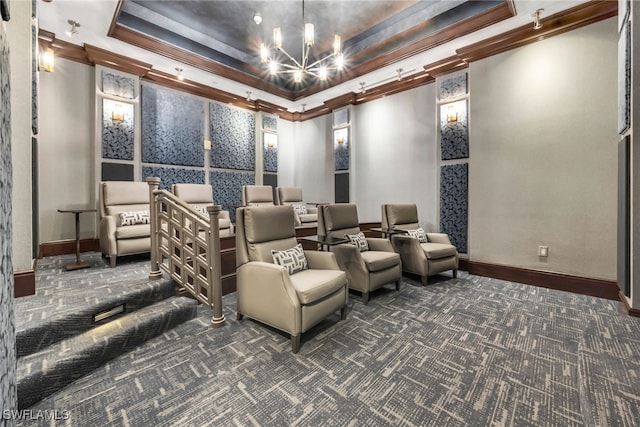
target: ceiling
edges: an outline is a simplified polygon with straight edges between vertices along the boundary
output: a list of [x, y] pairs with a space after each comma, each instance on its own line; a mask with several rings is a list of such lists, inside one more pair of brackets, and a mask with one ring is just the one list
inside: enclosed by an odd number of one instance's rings
[[[302, 0], [243, 1], [205, 0], [44, 0], [38, 2], [39, 28], [55, 34], [56, 39], [79, 45], [87, 44], [151, 64], [154, 69], [174, 74], [177, 67], [184, 69], [185, 79], [236, 94], [277, 104], [291, 111], [300, 111], [301, 105], [311, 108], [342, 94], [394, 80], [399, 73], [405, 76], [424, 71], [423, 66], [451, 56], [459, 48], [533, 22], [531, 14], [539, 8], [544, 8], [543, 17], [576, 6], [584, 1], [490, 0], [486, 1], [444, 0], [433, 1], [327, 0], [304, 0], [304, 20], [315, 24], [315, 42], [311, 55], [318, 58], [331, 49], [334, 33], [342, 36], [346, 70], [332, 75], [325, 83], [309, 75], [301, 84], [294, 84], [290, 77], [270, 76], [264, 64], [259, 61], [259, 42], [271, 43], [273, 26], [282, 27], [284, 49], [297, 58], [301, 57], [302, 37]], [[65, 34], [68, 18], [81, 23], [78, 34], [71, 36]], [[258, 11], [264, 19], [260, 25], [254, 24], [253, 17]]]

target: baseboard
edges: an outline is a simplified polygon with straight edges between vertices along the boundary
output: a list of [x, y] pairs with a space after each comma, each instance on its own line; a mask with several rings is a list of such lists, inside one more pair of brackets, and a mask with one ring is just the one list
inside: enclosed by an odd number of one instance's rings
[[485, 263], [468, 260], [460, 260], [459, 265], [459, 269], [468, 271], [471, 274], [553, 289], [577, 293], [602, 298], [619, 301], [619, 289], [615, 281], [603, 280], [563, 274], [502, 265]]
[[[40, 244], [38, 258], [70, 254], [75, 254], [76, 250], [76, 240], [60, 240], [62, 241], [44, 242]], [[99, 239], [94, 238], [80, 239], [80, 252], [85, 252], [100, 251]]]
[[17, 298], [36, 294], [35, 293], [35, 259], [31, 270], [21, 271], [14, 273], [14, 297]]

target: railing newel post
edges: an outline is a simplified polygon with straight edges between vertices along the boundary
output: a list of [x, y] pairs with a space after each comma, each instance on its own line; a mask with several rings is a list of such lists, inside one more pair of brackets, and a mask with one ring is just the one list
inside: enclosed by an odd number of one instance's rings
[[160, 262], [159, 233], [158, 215], [161, 204], [155, 194], [159, 187], [161, 180], [159, 177], [148, 177], [146, 180], [149, 186], [149, 200], [150, 222], [150, 240], [151, 264], [150, 268], [149, 279], [158, 279], [162, 277], [162, 273], [159, 266]]
[[211, 320], [212, 327], [219, 327], [224, 325], [225, 319], [222, 309], [222, 294], [221, 271], [220, 237], [219, 228], [219, 215], [222, 207], [218, 205], [211, 205], [206, 207], [209, 215], [209, 229], [207, 243], [208, 244], [207, 255], [209, 259], [209, 271], [207, 277], [209, 288], [209, 302], [213, 312], [213, 316]]

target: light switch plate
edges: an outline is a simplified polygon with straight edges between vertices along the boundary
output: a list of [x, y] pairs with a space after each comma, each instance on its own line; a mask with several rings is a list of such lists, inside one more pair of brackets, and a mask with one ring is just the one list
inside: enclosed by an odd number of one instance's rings
[[548, 246], [539, 246], [538, 249], [538, 256], [541, 257], [548, 257]]

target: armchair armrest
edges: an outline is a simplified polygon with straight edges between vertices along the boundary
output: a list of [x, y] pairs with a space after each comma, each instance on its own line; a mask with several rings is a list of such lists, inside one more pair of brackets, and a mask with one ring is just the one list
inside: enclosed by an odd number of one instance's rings
[[379, 251], [394, 252], [393, 246], [389, 240], [385, 238], [367, 238], [368, 246], [369, 244], [369, 249], [375, 251]]
[[310, 214], [317, 214], [318, 211], [317, 207], [313, 207], [307, 206], [307, 212]]
[[115, 234], [118, 224], [119, 219], [112, 215], [101, 218], [100, 225], [100, 240], [101, 252], [106, 255], [113, 256], [117, 256], [117, 244]]
[[410, 272], [424, 274], [423, 271], [425, 271], [427, 258], [425, 253], [417, 238], [406, 235], [398, 234], [400, 235], [392, 235], [392, 241], [395, 249], [402, 259], [403, 269]]
[[323, 252], [317, 251], [305, 250], [304, 253], [307, 260], [308, 265], [310, 269], [321, 269], [338, 270], [340, 269], [337, 262], [335, 254], [330, 252]]
[[335, 254], [336, 259], [340, 269], [346, 273], [350, 289], [351, 288], [363, 291], [367, 290], [368, 277], [369, 273], [368, 269], [357, 247], [351, 244], [340, 244], [331, 247], [331, 251]]
[[443, 233], [426, 233], [428, 241], [434, 243], [451, 244], [450, 240], [447, 234]]
[[301, 316], [300, 304], [296, 292], [284, 267], [269, 263], [256, 261], [252, 261], [242, 265], [237, 270], [238, 279], [237, 284], [237, 306], [238, 312], [288, 332], [293, 335], [301, 334]]

